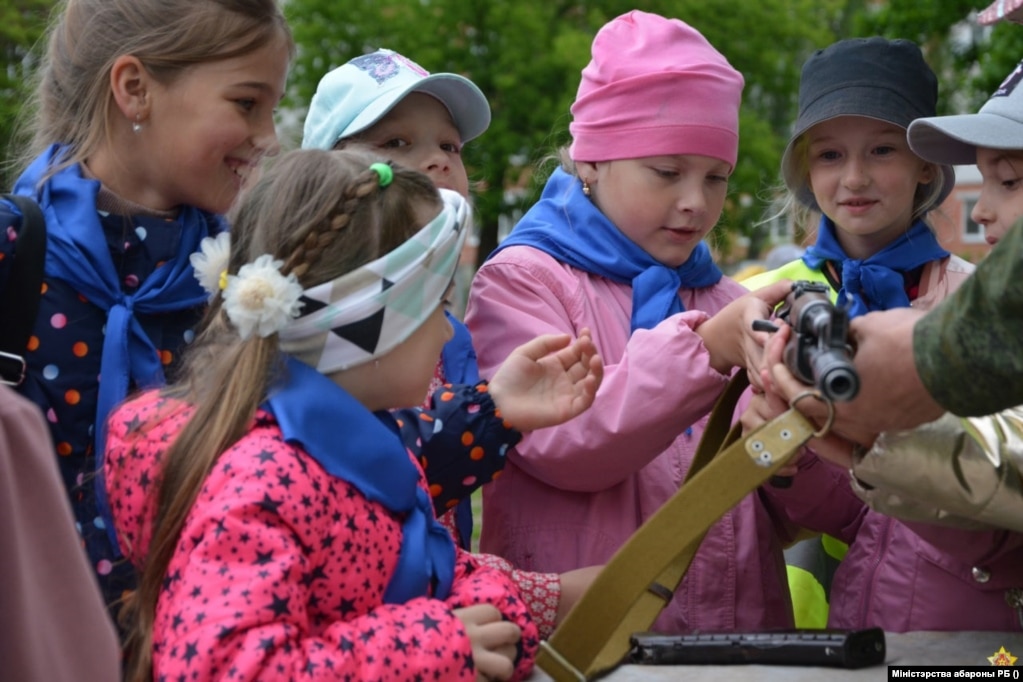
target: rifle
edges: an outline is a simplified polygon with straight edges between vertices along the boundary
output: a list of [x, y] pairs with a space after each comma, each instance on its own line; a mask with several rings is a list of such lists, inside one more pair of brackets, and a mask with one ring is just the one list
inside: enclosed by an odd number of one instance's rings
[[[824, 398], [834, 401], [851, 401], [859, 391], [859, 377], [853, 364], [848, 338], [849, 317], [846, 308], [832, 304], [826, 284], [810, 281], [795, 281], [792, 290], [778, 310], [777, 317], [789, 323], [793, 330], [784, 350], [783, 359], [790, 372], [804, 383], [814, 386]], [[776, 331], [777, 327], [769, 322], [757, 320], [753, 329], [764, 331]]]
[[793, 334], [784, 350], [784, 361], [795, 376], [804, 382], [815, 386], [825, 398], [835, 401], [851, 401], [859, 391], [859, 378], [852, 360], [852, 355], [848, 340], [849, 319], [847, 309], [832, 304], [827, 286], [822, 283], [797, 280], [777, 315], [793, 327]]
[[[792, 290], [778, 310], [777, 317], [789, 323], [793, 331], [783, 353], [784, 362], [791, 373], [803, 382], [814, 386], [824, 399], [831, 401], [851, 401], [859, 391], [859, 376], [852, 362], [852, 355], [848, 340], [848, 313], [846, 308], [832, 304], [827, 286], [821, 282], [793, 281]], [[771, 476], [770, 483], [773, 487], [786, 488], [792, 484], [792, 478], [787, 476]], [[756, 320], [753, 326], [756, 331], [777, 331], [777, 327], [767, 320]]]

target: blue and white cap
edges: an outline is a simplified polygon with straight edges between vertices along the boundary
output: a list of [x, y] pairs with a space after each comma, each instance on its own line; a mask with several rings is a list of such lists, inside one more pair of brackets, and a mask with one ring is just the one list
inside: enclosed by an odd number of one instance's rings
[[411, 92], [421, 92], [433, 96], [447, 108], [463, 142], [476, 138], [488, 128], [491, 120], [490, 106], [483, 92], [469, 79], [453, 73], [430, 73], [411, 60], [391, 50], [381, 49], [372, 53], [360, 56], [329, 72], [320, 80], [306, 116], [301, 147], [329, 150], [340, 140], [354, 135], [372, 126]]

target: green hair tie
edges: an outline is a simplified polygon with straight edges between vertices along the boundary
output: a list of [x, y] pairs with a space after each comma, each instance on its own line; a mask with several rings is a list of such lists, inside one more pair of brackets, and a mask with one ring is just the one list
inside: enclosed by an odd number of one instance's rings
[[379, 178], [379, 187], [385, 187], [390, 185], [393, 180], [393, 170], [389, 164], [377, 162], [370, 165], [370, 169], [378, 174]]

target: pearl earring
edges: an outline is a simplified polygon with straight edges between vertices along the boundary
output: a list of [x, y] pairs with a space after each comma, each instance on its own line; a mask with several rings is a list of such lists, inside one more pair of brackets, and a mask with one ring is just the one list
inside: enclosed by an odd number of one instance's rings
[[587, 181], [583, 180], [582, 187], [582, 192], [586, 197], [590, 197], [591, 193], [591, 189]]
[[142, 125], [139, 119], [139, 115], [136, 115], [135, 120], [131, 123], [132, 131], [135, 135], [139, 134], [142, 128]]

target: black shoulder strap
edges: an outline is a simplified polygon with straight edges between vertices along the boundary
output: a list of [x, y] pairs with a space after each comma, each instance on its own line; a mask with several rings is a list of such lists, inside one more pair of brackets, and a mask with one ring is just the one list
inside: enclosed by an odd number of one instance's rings
[[37, 316], [43, 277], [46, 249], [46, 227], [44, 215], [36, 201], [30, 197], [13, 194], [3, 194], [3, 198], [14, 204], [22, 214], [22, 224], [15, 243], [15, 253], [9, 274], [7, 285], [0, 299], [0, 351], [14, 357], [3, 356], [0, 373], [5, 382], [20, 383], [23, 377], [17, 374], [25, 369], [22, 359]]

